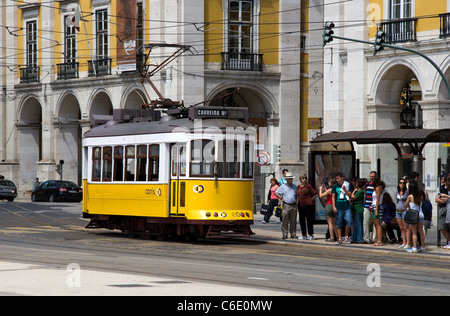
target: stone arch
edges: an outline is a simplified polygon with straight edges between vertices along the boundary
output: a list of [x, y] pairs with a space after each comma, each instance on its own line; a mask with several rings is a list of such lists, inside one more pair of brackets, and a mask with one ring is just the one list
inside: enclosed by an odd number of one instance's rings
[[141, 109], [142, 105], [148, 103], [148, 101], [145, 93], [144, 90], [139, 88], [135, 86], [130, 86], [125, 89], [126, 90], [122, 93], [121, 108], [126, 109]]
[[92, 115], [112, 115], [113, 113], [113, 109], [112, 98], [108, 91], [104, 89], [100, 89], [93, 92], [90, 98], [88, 107], [89, 109], [89, 118], [92, 118]]
[[416, 77], [419, 83], [423, 81], [423, 77], [417, 66], [409, 60], [391, 60], [382, 65], [375, 76], [373, 82], [371, 89], [371, 94], [373, 97], [375, 104], [399, 104], [400, 95], [403, 88], [407, 82]]
[[[446, 87], [443, 80], [438, 72], [436, 72], [436, 75], [433, 86], [433, 91], [437, 91], [437, 94], [438, 100], [450, 100], [450, 96], [449, 95]], [[450, 82], [450, 56], [448, 56], [442, 63], [440, 67], [440, 68], [443, 72], [448, 82]]]
[[55, 114], [59, 121], [77, 121], [81, 119], [81, 115], [80, 104], [78, 99], [76, 95], [73, 91], [65, 91], [60, 97], [57, 104], [56, 112]]
[[56, 114], [57, 120], [55, 126], [56, 158], [58, 164], [60, 160], [64, 160], [63, 174], [63, 178], [81, 184], [82, 179], [82, 165], [81, 152], [82, 142], [81, 115], [80, 105], [76, 95], [71, 91], [67, 91], [63, 94], [62, 94], [58, 103]]
[[221, 97], [231, 92], [235, 88], [239, 87], [239, 91], [234, 94], [234, 102], [239, 106], [248, 107], [250, 116], [256, 117], [264, 115], [264, 116], [271, 115], [275, 112], [278, 117], [279, 109], [278, 102], [271, 92], [269, 91], [263, 86], [256, 84], [239, 82], [229, 83], [219, 85], [210, 91], [205, 100], [212, 100], [206, 105], [223, 105]]
[[18, 114], [18, 122], [16, 125], [18, 133], [18, 152], [19, 170], [18, 191], [24, 193], [24, 197], [30, 194], [33, 188], [33, 183], [38, 174], [38, 164], [42, 159], [42, 107], [41, 103], [37, 97], [33, 95], [29, 95], [24, 98], [19, 106], [20, 110]]
[[[276, 138], [279, 116], [279, 110], [278, 103], [272, 93], [263, 86], [257, 84], [238, 82], [234, 83], [227, 83], [221, 84], [212, 89], [207, 96], [206, 100], [211, 100], [204, 105], [215, 106], [228, 106], [247, 107], [249, 111], [249, 125], [257, 126], [258, 148], [271, 153], [275, 159], [275, 154], [273, 150], [276, 143]], [[265, 199], [265, 193], [263, 189], [265, 179], [261, 168], [256, 165], [255, 176], [254, 197]], [[230, 95], [238, 86], [239, 90]]]

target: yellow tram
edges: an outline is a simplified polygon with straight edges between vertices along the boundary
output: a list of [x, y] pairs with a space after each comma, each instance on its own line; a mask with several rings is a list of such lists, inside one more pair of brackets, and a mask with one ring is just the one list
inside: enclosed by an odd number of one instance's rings
[[253, 193], [255, 129], [247, 124], [248, 117], [247, 109], [236, 108], [196, 106], [197, 107], [170, 109], [163, 118], [158, 110], [115, 110], [113, 119], [105, 124], [94, 127], [83, 135], [83, 217], [91, 219], [88, 228], [118, 229], [131, 234], [148, 235], [163, 238], [169, 235], [214, 238], [232, 235], [249, 236], [253, 234], [249, 226], [253, 224]]

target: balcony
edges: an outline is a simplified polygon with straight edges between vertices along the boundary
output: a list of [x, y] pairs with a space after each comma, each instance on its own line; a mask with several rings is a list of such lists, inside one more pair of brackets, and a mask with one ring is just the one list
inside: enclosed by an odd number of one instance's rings
[[20, 83], [30, 83], [39, 82], [40, 80], [40, 67], [34, 66], [30, 67], [20, 68]]
[[78, 61], [73, 63], [67, 63], [57, 64], [57, 80], [63, 80], [79, 78], [79, 65]]
[[386, 43], [390, 44], [399, 43], [413, 42], [417, 41], [416, 28], [417, 23], [418, 19], [416, 18], [405, 18], [403, 19], [398, 19], [386, 22], [380, 24], [379, 28], [386, 33]]
[[110, 75], [111, 73], [111, 58], [104, 58], [102, 59], [98, 59], [93, 61], [91, 60], [88, 61], [88, 75], [89, 77]]
[[241, 53], [234, 53], [222, 52], [222, 63], [221, 70], [228, 70], [251, 71], [262, 71], [262, 64], [263, 66], [262, 60], [263, 54]]
[[440, 19], [440, 38], [445, 38], [450, 37], [450, 13], [444, 13], [446, 14], [441, 14], [439, 15]]

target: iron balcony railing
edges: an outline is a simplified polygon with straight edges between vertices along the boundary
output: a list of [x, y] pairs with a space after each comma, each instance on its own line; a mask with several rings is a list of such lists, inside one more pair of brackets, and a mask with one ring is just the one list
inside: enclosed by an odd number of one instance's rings
[[403, 19], [399, 19], [393, 20], [386, 22], [381, 23], [379, 28], [386, 33], [386, 43], [391, 44], [396, 43], [400, 43], [413, 42], [417, 41], [416, 29], [418, 18], [405, 18]]
[[221, 70], [229, 70], [252, 71], [263, 71], [263, 62], [262, 60], [263, 54], [243, 53], [236, 53], [222, 52], [222, 65]]
[[[98, 76], [103, 76], [110, 75], [111, 73], [111, 58], [105, 58], [101, 59], [98, 59], [93, 61], [91, 60], [88, 61], [88, 75], [89, 77]], [[94, 72], [94, 68], [95, 66], [95, 70]]]
[[72, 79], [79, 78], [79, 64], [78, 62], [74, 62], [72, 63], [67, 63], [57, 64], [57, 79], [60, 80]]
[[450, 37], [450, 13], [439, 14], [440, 18], [440, 38], [445, 38]]
[[20, 68], [20, 83], [30, 83], [39, 82], [40, 80], [40, 67], [36, 66], [32, 66], [30, 67]]

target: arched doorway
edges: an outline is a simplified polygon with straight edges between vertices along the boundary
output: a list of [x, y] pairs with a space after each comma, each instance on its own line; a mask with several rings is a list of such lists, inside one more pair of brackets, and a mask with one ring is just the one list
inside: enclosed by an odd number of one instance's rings
[[144, 92], [141, 90], [135, 88], [131, 88], [131, 89], [128, 93], [126, 92], [123, 94], [124, 98], [121, 103], [122, 105], [123, 103], [123, 109], [141, 109], [143, 104], [147, 104], [148, 102]]
[[[20, 168], [18, 184], [18, 191], [23, 193], [25, 195], [30, 194], [33, 189], [33, 183], [38, 174], [37, 175], [39, 161], [42, 159], [42, 108], [38, 99], [34, 97], [28, 97], [23, 103], [19, 117], [19, 123], [16, 125], [18, 130], [18, 157]], [[22, 196], [24, 199], [26, 196]]]
[[110, 96], [104, 91], [100, 91], [95, 94], [95, 95], [92, 100], [90, 110], [90, 118], [92, 118], [92, 115], [112, 115], [113, 113], [113, 107]]
[[277, 138], [278, 132], [274, 130], [278, 127], [278, 108], [275, 99], [271, 93], [261, 86], [251, 86], [248, 84], [237, 84], [234, 86], [220, 86], [213, 90], [206, 99], [210, 101], [205, 105], [214, 106], [237, 107], [243, 107], [248, 108], [249, 120], [249, 124], [257, 127], [257, 135], [258, 139], [256, 148], [257, 152], [268, 152], [271, 157], [271, 161], [267, 166], [261, 167], [256, 164], [255, 175], [254, 198], [255, 203], [265, 203], [267, 192], [266, 188], [269, 181], [265, 179], [272, 177], [276, 172], [277, 161], [276, 160], [276, 151], [275, 146], [280, 144]]
[[[80, 123], [81, 115], [79, 103], [74, 94], [67, 94], [61, 99], [56, 128], [59, 128], [59, 134], [58, 138], [59, 144], [59, 160], [63, 160], [64, 160], [63, 173], [63, 178], [80, 184], [82, 180], [81, 151], [81, 145], [82, 133]], [[59, 165], [59, 161], [55, 162]]]
[[[369, 108], [369, 114], [374, 116], [368, 120], [373, 122], [372, 129], [382, 130], [393, 129], [410, 129], [422, 127], [422, 110], [419, 102], [422, 100], [422, 96], [421, 73], [412, 62], [401, 60], [387, 62], [380, 75], [376, 92], [376, 102], [373, 108]], [[399, 175], [405, 175], [410, 176], [413, 169], [413, 165], [423, 157], [413, 156], [414, 151], [409, 143], [399, 144], [402, 156], [398, 156], [397, 152], [392, 150], [391, 145], [369, 145], [375, 148], [372, 156], [374, 161], [378, 160], [382, 163], [381, 176], [386, 183], [397, 183]], [[420, 162], [420, 167], [417, 171], [422, 172], [423, 168]], [[373, 166], [370, 170], [376, 170]], [[369, 174], [366, 170], [364, 174]]]

